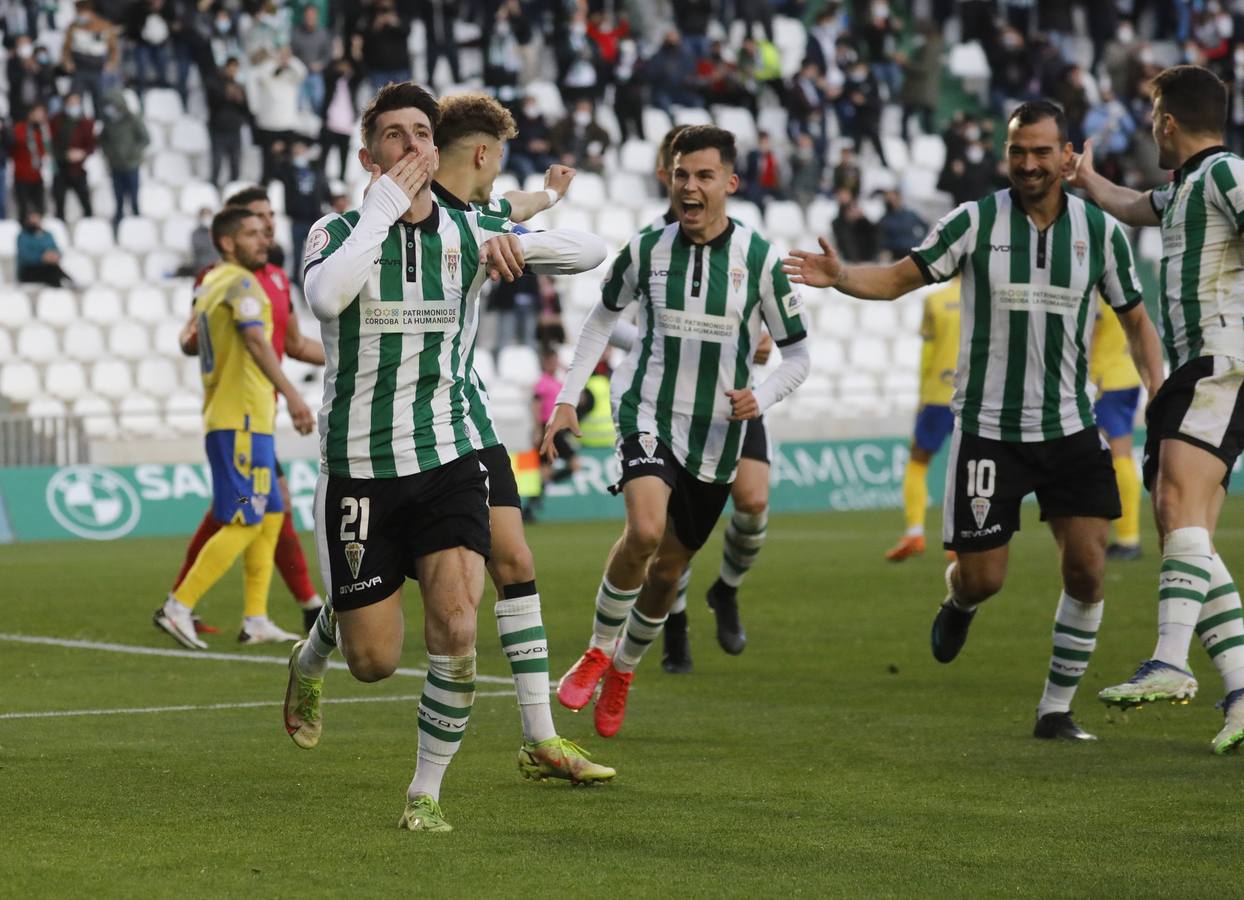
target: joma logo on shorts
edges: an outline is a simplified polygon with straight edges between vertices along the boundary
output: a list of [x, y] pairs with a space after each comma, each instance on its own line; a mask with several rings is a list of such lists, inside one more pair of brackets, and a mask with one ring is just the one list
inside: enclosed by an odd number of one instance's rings
[[383, 579], [378, 575], [368, 580], [347, 585], [342, 585], [339, 589], [339, 595], [345, 595], [364, 590], [380, 584]]

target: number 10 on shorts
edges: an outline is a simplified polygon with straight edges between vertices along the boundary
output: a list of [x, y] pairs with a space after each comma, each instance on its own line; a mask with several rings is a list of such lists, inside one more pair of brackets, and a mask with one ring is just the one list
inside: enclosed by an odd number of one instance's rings
[[984, 529], [991, 505], [990, 499], [994, 494], [996, 483], [996, 466], [994, 461], [990, 459], [974, 460], [966, 461], [967, 478], [966, 483], [966, 494], [971, 500], [970, 507], [978, 529]]

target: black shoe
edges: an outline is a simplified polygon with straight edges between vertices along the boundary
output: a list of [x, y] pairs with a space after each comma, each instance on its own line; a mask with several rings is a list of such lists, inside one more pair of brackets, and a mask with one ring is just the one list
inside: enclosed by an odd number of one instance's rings
[[932, 651], [936, 660], [943, 663], [949, 663], [955, 659], [965, 643], [970, 626], [976, 611], [963, 611], [945, 600], [940, 607], [933, 624], [931, 634]]
[[716, 617], [718, 642], [724, 651], [731, 655], [739, 655], [746, 647], [746, 634], [739, 619], [737, 599], [737, 590], [718, 579], [712, 585], [706, 595], [707, 604], [714, 612]]
[[314, 627], [320, 612], [319, 608], [315, 609], [308, 609], [304, 608], [300, 611], [302, 612], [303, 628], [304, 634], [309, 634]]
[[1093, 741], [1097, 740], [1096, 736], [1085, 731], [1075, 723], [1070, 712], [1055, 712], [1045, 714], [1037, 719], [1033, 733], [1034, 737], [1042, 739], [1061, 739], [1075, 741]]
[[686, 611], [672, 613], [667, 617], [664, 627], [664, 650], [661, 665], [665, 672], [671, 674], [690, 674], [693, 670], [688, 637], [688, 621]]
[[1133, 561], [1141, 559], [1142, 553], [1140, 545], [1127, 545], [1116, 543], [1111, 543], [1106, 550], [1106, 560]]

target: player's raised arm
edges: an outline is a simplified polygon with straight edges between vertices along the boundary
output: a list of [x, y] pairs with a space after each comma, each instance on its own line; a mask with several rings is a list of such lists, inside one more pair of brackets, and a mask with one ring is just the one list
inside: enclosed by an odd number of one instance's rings
[[1072, 187], [1084, 190], [1097, 205], [1126, 224], [1137, 227], [1155, 225], [1160, 223], [1158, 208], [1154, 203], [1153, 192], [1139, 192], [1110, 181], [1095, 170], [1093, 164], [1093, 149], [1091, 139], [1086, 139], [1082, 151], [1072, 155], [1070, 165], [1065, 175], [1067, 183]]
[[783, 271], [795, 284], [804, 284], [814, 287], [831, 287], [858, 298], [869, 300], [893, 300], [925, 285], [926, 281], [912, 257], [907, 257], [891, 265], [865, 265], [847, 266], [842, 264], [836, 253], [825, 238], [819, 238], [821, 253], [795, 249], [783, 261]]
[[509, 220], [519, 223], [525, 222], [540, 212], [552, 207], [563, 198], [577, 172], [574, 168], [554, 163], [546, 172], [543, 191], [509, 191], [501, 196], [510, 204]]
[[415, 150], [407, 154], [386, 173], [370, 185], [359, 211], [357, 222], [351, 228], [343, 217], [333, 214], [318, 221], [308, 235], [304, 274], [304, 286], [309, 305], [318, 319], [328, 321], [337, 317], [354, 299], [370, 274], [375, 252], [387, 237], [389, 229], [410, 207], [416, 196], [430, 180], [436, 161], [429, 155]]

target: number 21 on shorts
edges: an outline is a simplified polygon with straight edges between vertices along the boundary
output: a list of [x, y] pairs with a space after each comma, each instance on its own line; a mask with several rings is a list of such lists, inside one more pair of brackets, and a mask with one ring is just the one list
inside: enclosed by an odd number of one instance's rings
[[990, 499], [994, 493], [996, 485], [996, 465], [992, 459], [967, 460], [966, 496], [971, 498], [970, 507], [978, 529], [984, 529], [991, 505]]

